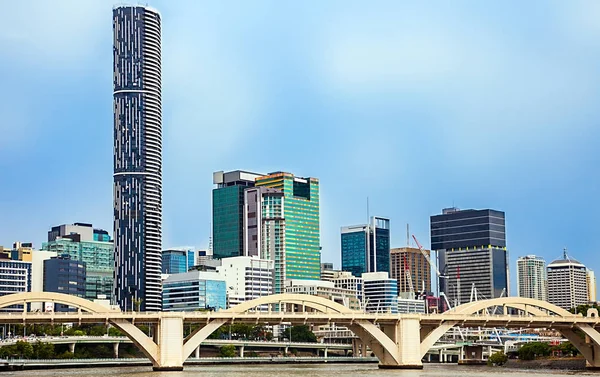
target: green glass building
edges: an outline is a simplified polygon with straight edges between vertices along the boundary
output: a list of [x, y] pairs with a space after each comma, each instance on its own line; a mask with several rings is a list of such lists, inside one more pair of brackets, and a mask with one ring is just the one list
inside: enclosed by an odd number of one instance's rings
[[265, 193], [261, 202], [261, 208], [263, 223], [261, 234], [261, 257], [275, 260], [275, 293], [283, 292], [285, 280], [292, 279], [301, 279], [318, 280], [320, 276], [320, 262], [321, 256], [319, 210], [319, 181], [315, 178], [301, 178], [285, 172], [276, 172], [256, 179], [256, 186], [270, 188], [280, 191], [279, 195], [272, 193]]
[[217, 187], [213, 189], [212, 196], [213, 217], [212, 220], [212, 239], [213, 257], [217, 259], [239, 256], [243, 255], [244, 246], [243, 237], [244, 189], [255, 186], [255, 179], [261, 176], [260, 174], [236, 170], [238, 171], [225, 172], [221, 171], [213, 173], [213, 182]]

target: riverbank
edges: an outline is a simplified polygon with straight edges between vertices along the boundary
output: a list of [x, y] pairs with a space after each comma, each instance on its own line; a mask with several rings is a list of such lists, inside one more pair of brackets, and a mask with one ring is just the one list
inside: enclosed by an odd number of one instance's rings
[[584, 358], [561, 358], [559, 359], [546, 359], [526, 360], [510, 359], [503, 367], [518, 369], [540, 369], [563, 370], [586, 370], [586, 362]]
[[[151, 362], [145, 358], [132, 358], [130, 359], [77, 359], [29, 360], [4, 360], [0, 361], [0, 371], [48, 369], [85, 368], [118, 367], [129, 367], [152, 366]], [[359, 358], [347, 357], [253, 357], [216, 358], [200, 358], [196, 359], [190, 358], [184, 364], [184, 366], [244, 364], [250, 365], [255, 364], [317, 364], [326, 363], [351, 364], [378, 363], [378, 359], [374, 357]]]

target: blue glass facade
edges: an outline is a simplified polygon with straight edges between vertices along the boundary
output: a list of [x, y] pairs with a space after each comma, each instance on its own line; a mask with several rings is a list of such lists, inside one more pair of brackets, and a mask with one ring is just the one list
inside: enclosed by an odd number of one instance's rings
[[132, 302], [141, 300], [141, 311], [161, 311], [161, 275], [162, 171], [161, 59], [161, 17], [156, 11], [144, 6], [119, 6], [113, 9], [114, 59], [113, 90], [114, 108], [114, 197], [115, 302], [124, 310], [133, 307]]
[[396, 314], [398, 311], [398, 290], [397, 281], [394, 279], [390, 279], [388, 274], [384, 272], [383, 273], [363, 274], [363, 285], [364, 293], [363, 297], [365, 309], [366, 312], [375, 313], [389, 313]]
[[163, 282], [163, 311], [186, 311], [209, 310], [213, 311], [226, 309], [226, 283], [216, 273], [192, 271], [187, 273], [172, 275]]
[[351, 272], [355, 276], [361, 276], [362, 273], [367, 272], [366, 249], [367, 251], [367, 234], [366, 230], [359, 230], [355, 232], [341, 233], [342, 263], [342, 270]]
[[162, 274], [175, 274], [187, 272], [195, 266], [196, 258], [196, 252], [193, 250], [164, 250], [162, 254]]
[[360, 277], [362, 273], [371, 272], [390, 272], [390, 228], [388, 219], [377, 217], [371, 218], [371, 224], [347, 227], [342, 228], [341, 239], [342, 270], [351, 272], [355, 276]]
[[[52, 258], [44, 261], [44, 273], [43, 290], [46, 292], [62, 293], [79, 297], [85, 297], [86, 289], [86, 263], [70, 258], [69, 254], [64, 255]], [[76, 311], [76, 308], [70, 308], [66, 305], [60, 304], [55, 304], [54, 311]]]

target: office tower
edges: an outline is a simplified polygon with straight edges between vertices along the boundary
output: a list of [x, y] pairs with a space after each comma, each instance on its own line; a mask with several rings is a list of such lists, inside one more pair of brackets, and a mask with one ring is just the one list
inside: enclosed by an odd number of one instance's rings
[[[49, 251], [41, 250], [32, 250], [31, 273], [31, 292], [43, 292], [44, 276], [44, 261], [49, 259], [53, 257], [57, 257], [57, 253]], [[41, 303], [31, 303], [31, 311], [43, 311], [44, 309]], [[112, 254], [112, 247], [109, 252]], [[111, 277], [111, 283], [112, 281], [112, 275]]]
[[182, 248], [173, 248], [162, 251], [162, 274], [174, 274], [187, 272], [197, 264], [196, 251], [190, 247], [186, 247]]
[[438, 258], [438, 265], [443, 277], [439, 278], [440, 291], [446, 295], [453, 306], [470, 301], [476, 293], [478, 299], [487, 299], [508, 296], [508, 255], [506, 247], [505, 230], [505, 216], [504, 212], [489, 209], [479, 210], [461, 210], [457, 208], [449, 208], [443, 210], [442, 214], [431, 216], [430, 220], [431, 232], [431, 249], [435, 251]]
[[76, 223], [72, 225], [65, 224], [52, 227], [48, 234], [48, 242], [42, 243], [42, 250], [54, 252], [59, 256], [68, 254], [71, 260], [84, 262], [86, 266], [85, 294], [81, 297], [91, 300], [103, 298], [113, 299], [114, 289], [114, 245], [107, 231], [100, 229], [93, 228], [92, 224], [82, 223]]
[[584, 305], [588, 303], [587, 269], [583, 264], [576, 260], [569, 257], [565, 249], [563, 253], [563, 257], [552, 262], [547, 267], [548, 289], [548, 301], [553, 304], [568, 310], [575, 308], [579, 305]]
[[389, 272], [371, 272], [371, 273], [362, 273], [363, 287], [363, 296], [365, 312], [372, 313], [390, 313], [394, 314], [398, 312], [398, 295], [397, 280], [389, 278]]
[[163, 281], [163, 311], [216, 311], [226, 309], [226, 286], [225, 279], [215, 272], [195, 271], [190, 271], [185, 273], [171, 275]]
[[[44, 261], [44, 277], [43, 286], [44, 292], [48, 292], [61, 293], [84, 298], [86, 290], [86, 267], [85, 262], [71, 259], [69, 253], [48, 259]], [[71, 308], [67, 305], [59, 304], [54, 304], [54, 311], [76, 311], [76, 308]]]
[[531, 298], [546, 301], [548, 300], [548, 290], [547, 283], [546, 264], [543, 258], [533, 255], [529, 255], [527, 256], [519, 257], [517, 261], [517, 289], [519, 297]]
[[113, 33], [114, 69], [113, 73], [114, 141], [114, 248], [115, 269], [114, 290], [116, 303], [123, 309], [131, 308], [132, 301], [140, 302], [141, 311], [160, 311], [162, 303], [161, 297], [162, 201], [162, 125], [161, 92], [161, 18], [156, 10], [143, 6], [118, 6], [113, 9]]
[[596, 281], [595, 274], [593, 270], [588, 269], [587, 272], [587, 277], [588, 297], [588, 301], [591, 302], [596, 302]]
[[[390, 268], [391, 270], [390, 277], [397, 280], [399, 293], [402, 295], [410, 292], [410, 285], [407, 278], [407, 269], [409, 270], [413, 288], [415, 292], [421, 292], [425, 294], [431, 291], [431, 266], [423, 254], [418, 248], [405, 247], [391, 249], [390, 254]], [[425, 253], [430, 254], [430, 250], [424, 250]]]
[[[265, 187], [254, 187], [245, 189], [243, 193], [243, 203], [242, 220], [243, 252], [244, 256], [260, 257], [266, 259], [271, 259], [281, 266], [283, 265], [284, 257], [285, 244], [283, 240], [284, 234], [285, 221], [283, 209], [283, 199], [284, 195], [281, 190]], [[263, 245], [264, 240], [263, 235], [272, 241]]]
[[275, 293], [283, 293], [285, 288], [284, 284], [286, 279], [307, 279], [318, 280], [320, 276], [320, 258], [321, 254], [319, 224], [319, 181], [315, 178], [301, 178], [285, 172], [276, 172], [256, 179], [256, 186], [271, 189], [262, 191], [259, 199], [261, 219], [260, 233], [257, 237], [260, 247], [261, 259], [269, 259], [275, 261]]
[[342, 271], [351, 271], [354, 276], [361, 276], [362, 273], [373, 272], [390, 272], [390, 224], [389, 219], [378, 217], [371, 217], [369, 224], [344, 227], [341, 228], [341, 239]]
[[[32, 282], [32, 271], [31, 269], [32, 263], [27, 261], [11, 260], [11, 250], [0, 246], [0, 296], [16, 293], [27, 292], [31, 292]], [[0, 312], [23, 312], [23, 305], [13, 305], [11, 306], [0, 309]]]
[[213, 182], [216, 186], [212, 192], [213, 221], [212, 222], [212, 243], [213, 257], [216, 259], [245, 255], [244, 250], [243, 236], [244, 190], [255, 185], [255, 179], [261, 176], [260, 174], [237, 170], [235, 171], [225, 172], [221, 171], [213, 173]]
[[222, 265], [217, 267], [217, 271], [221, 277], [225, 279], [227, 290], [227, 308], [232, 307], [242, 302], [251, 300], [259, 297], [273, 294], [274, 262], [271, 260], [260, 259], [256, 257], [241, 256], [221, 259]]

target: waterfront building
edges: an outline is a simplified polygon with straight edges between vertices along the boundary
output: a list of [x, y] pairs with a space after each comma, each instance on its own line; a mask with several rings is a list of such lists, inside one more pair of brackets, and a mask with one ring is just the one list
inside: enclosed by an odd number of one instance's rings
[[[27, 292], [31, 292], [32, 277], [31, 268], [31, 262], [25, 261], [10, 260], [10, 251], [3, 248], [2, 249], [7, 251], [1, 253], [0, 264], [0, 296], [16, 293]], [[0, 309], [0, 312], [23, 312], [23, 305], [13, 305], [11, 306]]]
[[546, 266], [545, 260], [541, 257], [533, 255], [529, 255], [527, 256], [519, 257], [517, 261], [517, 292], [519, 297], [531, 298], [544, 301], [548, 301], [548, 292]]
[[42, 243], [42, 250], [54, 252], [57, 256], [68, 255], [71, 260], [84, 262], [86, 266], [85, 293], [83, 297], [90, 300], [104, 297], [113, 298], [115, 264], [114, 259], [114, 245], [107, 231], [93, 228], [92, 224], [76, 223], [72, 225], [61, 225], [52, 227], [48, 234], [48, 242]]
[[[44, 275], [43, 288], [44, 292], [50, 292], [66, 294], [79, 297], [85, 297], [86, 289], [86, 263], [81, 261], [72, 259], [69, 254], [64, 254], [56, 257], [52, 257], [44, 261]], [[59, 304], [55, 304], [53, 311], [76, 311], [76, 308], [71, 308], [67, 305]]]
[[[256, 178], [256, 189], [246, 189], [245, 196], [245, 213], [247, 228], [246, 236], [253, 246], [248, 248], [246, 255], [251, 256], [259, 252], [259, 258], [274, 260], [274, 293], [283, 293], [285, 289], [285, 281], [291, 279], [318, 280], [320, 276], [319, 194], [319, 181], [315, 178], [301, 178], [285, 172], [278, 172]], [[252, 234], [252, 216], [260, 215], [255, 224], [256, 234]]]
[[188, 271], [197, 265], [196, 251], [190, 247], [186, 247], [182, 248], [173, 248], [162, 251], [162, 274], [172, 274], [183, 273]]
[[114, 120], [114, 257], [115, 261], [114, 278], [114, 294], [116, 303], [124, 310], [132, 307], [133, 302], [141, 302], [141, 311], [160, 311], [162, 303], [161, 294], [162, 208], [162, 133], [161, 86], [161, 16], [156, 10], [146, 6], [137, 5], [133, 6], [117, 6], [113, 8], [113, 98]]
[[369, 224], [350, 226], [341, 228], [341, 244], [342, 266], [342, 271], [350, 271], [355, 276], [361, 276], [362, 273], [375, 272], [390, 272], [390, 224], [389, 219], [373, 216], [370, 220]]
[[387, 313], [396, 314], [398, 311], [398, 293], [397, 282], [395, 279], [389, 278], [389, 272], [373, 272], [371, 273], [363, 273], [361, 277], [363, 281], [363, 292], [364, 310], [368, 313]]
[[274, 261], [261, 259], [255, 257], [242, 256], [221, 259], [221, 266], [217, 267], [217, 271], [221, 277], [225, 280], [227, 289], [227, 308], [232, 307], [242, 302], [247, 301], [263, 296], [267, 296], [273, 294], [274, 267]]
[[244, 238], [243, 234], [244, 208], [244, 190], [251, 187], [254, 187], [256, 178], [262, 176], [260, 174], [237, 170], [235, 171], [225, 172], [221, 171], [213, 173], [213, 182], [216, 186], [212, 192], [212, 239], [213, 257], [217, 259], [240, 256], [249, 254], [244, 254]]
[[421, 299], [407, 298], [402, 298], [398, 297], [398, 313], [401, 314], [415, 313], [419, 313], [423, 314], [427, 312], [426, 304], [426, 300]]
[[475, 291], [479, 299], [487, 299], [508, 296], [509, 292], [508, 253], [506, 248], [505, 227], [505, 216], [504, 212], [489, 209], [479, 210], [461, 210], [457, 208], [448, 208], [443, 210], [442, 214], [431, 216], [430, 220], [431, 232], [431, 249], [435, 251], [438, 257], [438, 265], [441, 272], [445, 277], [440, 277], [438, 283], [440, 291], [446, 295], [453, 306], [470, 301], [471, 293]]
[[562, 258], [553, 261], [547, 267], [548, 289], [548, 301], [553, 304], [568, 310], [575, 308], [580, 305], [588, 304], [588, 294], [587, 271], [586, 267], [578, 261], [569, 257], [565, 249]]
[[315, 280], [290, 279], [286, 281], [285, 293], [293, 294], [305, 294], [323, 297], [345, 306], [353, 310], [361, 310], [361, 303], [359, 300], [355, 291], [351, 289], [336, 287], [334, 283], [329, 281]]
[[590, 269], [587, 269], [587, 277], [586, 282], [587, 280], [588, 294], [588, 301], [591, 302], [596, 302], [596, 296], [597, 298], [596, 289], [596, 280], [594, 271]]
[[[391, 248], [390, 255], [390, 277], [397, 280], [399, 293], [401, 294], [410, 294], [410, 285], [408, 281], [406, 271], [409, 270], [413, 288], [415, 292], [420, 292], [425, 294], [431, 291], [431, 267], [425, 256], [418, 248], [409, 247]], [[428, 255], [430, 255], [430, 250], [422, 250]]]
[[170, 275], [163, 281], [163, 311], [218, 311], [226, 308], [226, 284], [225, 279], [216, 272], [194, 271]]

